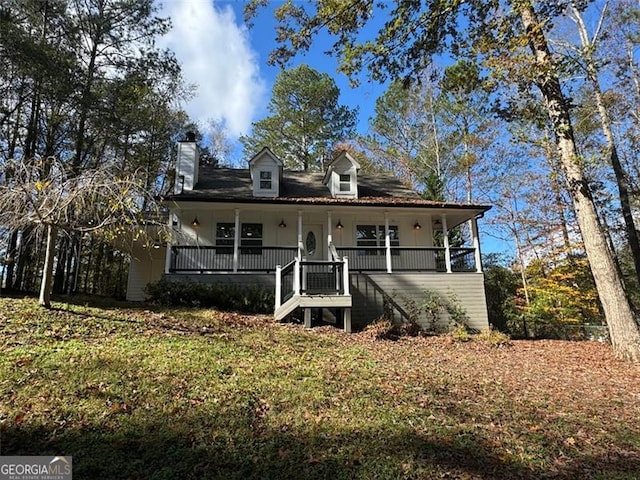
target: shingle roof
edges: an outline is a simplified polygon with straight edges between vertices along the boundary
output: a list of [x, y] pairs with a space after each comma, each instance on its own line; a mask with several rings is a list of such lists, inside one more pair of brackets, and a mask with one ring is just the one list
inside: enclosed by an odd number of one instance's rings
[[[165, 200], [181, 201], [276, 203], [374, 205], [403, 206], [428, 206], [458, 208], [469, 207], [470, 205], [446, 203], [424, 200], [414, 191], [403, 184], [395, 176], [382, 174], [374, 175], [358, 174], [358, 198], [333, 198], [327, 186], [323, 184], [323, 173], [315, 172], [284, 171], [281, 185], [280, 196], [275, 198], [254, 197], [249, 169], [241, 169], [202, 167], [199, 173], [199, 178], [194, 190], [168, 196]], [[474, 205], [472, 206], [486, 211], [490, 206]]]

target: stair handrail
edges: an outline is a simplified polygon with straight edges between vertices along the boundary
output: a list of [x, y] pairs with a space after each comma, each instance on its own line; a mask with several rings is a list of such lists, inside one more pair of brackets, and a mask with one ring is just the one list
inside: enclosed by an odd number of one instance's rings
[[330, 260], [333, 261], [342, 261], [342, 258], [339, 257], [335, 246], [333, 242], [329, 242], [329, 248]]
[[298, 260], [302, 260], [306, 259], [306, 254], [307, 254], [305, 246], [303, 242], [302, 241], [298, 241], [298, 257], [297, 255]]
[[[277, 310], [282, 304], [282, 300], [287, 297], [296, 295], [296, 281], [299, 281], [299, 276], [295, 274], [299, 269], [299, 261], [295, 259], [284, 266], [277, 265], [275, 273], [275, 309]], [[293, 284], [291, 290], [287, 292], [283, 296], [282, 287], [282, 277], [292, 270], [294, 270]], [[299, 295], [299, 284], [297, 290]]]
[[387, 293], [368, 275], [363, 275], [363, 276], [377, 292], [381, 294], [383, 298], [383, 303], [386, 299], [391, 305], [401, 316], [405, 321], [410, 321], [410, 317], [408, 313], [404, 309], [401, 305], [399, 305], [393, 297]]

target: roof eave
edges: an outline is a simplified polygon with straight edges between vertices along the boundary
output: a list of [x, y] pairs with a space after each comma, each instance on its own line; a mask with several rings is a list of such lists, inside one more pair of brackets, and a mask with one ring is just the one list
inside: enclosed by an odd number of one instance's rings
[[440, 202], [430, 202], [418, 199], [414, 200], [395, 197], [390, 198], [389, 200], [368, 198], [334, 198], [330, 197], [324, 198], [306, 198], [270, 197], [238, 198], [212, 197], [183, 194], [167, 196], [162, 199], [163, 202], [190, 202], [223, 203], [262, 204], [266, 203], [273, 204], [306, 205], [341, 205], [357, 207], [373, 207], [410, 208], [428, 208], [466, 210], [478, 210], [484, 213], [493, 207], [489, 205], [475, 204], [463, 204]]

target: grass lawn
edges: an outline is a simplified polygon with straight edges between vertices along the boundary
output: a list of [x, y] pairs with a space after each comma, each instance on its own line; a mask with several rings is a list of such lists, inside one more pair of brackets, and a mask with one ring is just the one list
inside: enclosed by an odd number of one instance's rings
[[74, 479], [301, 479], [640, 479], [640, 366], [615, 360], [608, 345], [590, 342], [520, 341], [498, 348], [479, 342], [457, 343], [447, 338], [403, 338], [396, 342], [376, 340], [366, 333], [348, 335], [326, 326], [308, 331], [300, 326], [275, 324], [269, 317], [247, 316], [203, 310], [170, 310], [122, 305], [100, 307], [56, 302], [52, 311], [41, 310], [33, 299], [1, 298], [0, 303], [0, 455], [73, 455]]

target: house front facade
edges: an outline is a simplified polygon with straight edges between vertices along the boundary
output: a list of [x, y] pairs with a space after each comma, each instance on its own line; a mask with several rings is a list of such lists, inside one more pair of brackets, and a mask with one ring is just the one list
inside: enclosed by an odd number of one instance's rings
[[[144, 300], [144, 285], [165, 276], [173, 281], [218, 282], [248, 285], [269, 285], [275, 291], [274, 314], [278, 321], [300, 311], [307, 325], [311, 324], [312, 313], [330, 321], [342, 323], [346, 331], [363, 326], [391, 310], [398, 319], [407, 316], [406, 305], [412, 300], [419, 303], [426, 289], [436, 291], [445, 297], [454, 297], [466, 311], [472, 328], [484, 329], [488, 326], [477, 222], [490, 207], [425, 201], [390, 175], [361, 175], [359, 164], [345, 152], [334, 159], [325, 173], [284, 171], [281, 160], [266, 147], [250, 160], [248, 169], [200, 167], [195, 142], [190, 138], [179, 144], [176, 180], [173, 192], [165, 200], [169, 213], [172, 241], [158, 249], [133, 251], [127, 294], [128, 300]], [[471, 233], [469, 246], [449, 246], [448, 231], [465, 224]]]

